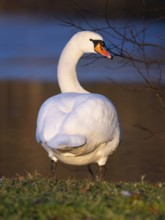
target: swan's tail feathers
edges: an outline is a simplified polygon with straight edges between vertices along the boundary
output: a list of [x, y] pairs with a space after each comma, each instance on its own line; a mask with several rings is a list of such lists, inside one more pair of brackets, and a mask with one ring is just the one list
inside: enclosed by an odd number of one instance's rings
[[54, 137], [50, 140], [47, 143], [47, 144], [50, 148], [62, 150], [66, 150], [68, 148], [79, 147], [85, 144], [86, 144], [87, 140], [85, 136], [77, 134], [69, 135], [65, 134], [62, 134], [58, 135]]

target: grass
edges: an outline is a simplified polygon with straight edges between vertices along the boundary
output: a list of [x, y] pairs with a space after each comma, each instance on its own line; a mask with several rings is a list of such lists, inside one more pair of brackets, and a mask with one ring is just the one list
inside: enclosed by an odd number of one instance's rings
[[88, 179], [82, 181], [73, 179], [61, 180], [57, 182], [50, 178], [44, 178], [37, 174], [32, 175], [28, 174], [25, 176], [18, 176], [14, 178], [0, 178], [0, 219], [9, 220], [7, 219], [16, 220], [20, 219], [23, 220], [35, 219], [46, 220], [79, 220], [77, 219], [87, 220], [100, 219], [105, 220], [118, 219], [116, 220], [130, 219], [139, 220], [146, 219], [150, 220], [154, 219], [165, 219], [165, 183], [151, 184], [142, 181], [138, 183], [124, 183], [126, 182], [113, 183], [104, 181], [102, 182], [94, 182]]

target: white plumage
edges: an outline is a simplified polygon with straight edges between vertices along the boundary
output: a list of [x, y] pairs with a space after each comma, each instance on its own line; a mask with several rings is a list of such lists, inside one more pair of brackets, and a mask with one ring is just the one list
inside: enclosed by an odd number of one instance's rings
[[104, 176], [103, 168], [109, 156], [118, 146], [120, 139], [120, 131], [118, 119], [116, 111], [110, 100], [103, 96], [98, 94], [93, 94], [88, 92], [82, 88], [77, 79], [76, 69], [76, 65], [83, 53], [99, 53], [111, 59], [111, 55], [105, 50], [103, 40], [101, 36], [93, 32], [83, 31], [74, 35], [65, 47], [61, 55], [58, 66], [58, 81], [61, 89], [61, 93], [46, 100], [41, 107], [38, 115], [37, 124], [36, 137], [38, 142], [41, 143], [44, 148], [48, 153], [49, 157], [55, 162], [59, 160], [67, 164], [78, 165], [85, 165], [93, 163], [97, 163], [101, 169], [100, 170], [100, 178]]

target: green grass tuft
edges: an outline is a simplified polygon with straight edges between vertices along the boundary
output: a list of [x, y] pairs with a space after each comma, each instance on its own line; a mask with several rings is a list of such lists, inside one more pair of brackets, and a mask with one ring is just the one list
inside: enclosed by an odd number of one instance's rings
[[151, 184], [142, 181], [138, 183], [127, 183], [123, 182], [119, 183], [113, 183], [104, 181], [100, 182], [96, 182], [86, 179], [82, 181], [73, 179], [61, 180], [57, 182], [50, 178], [44, 178], [37, 174], [32, 175], [28, 174], [25, 176], [18, 176], [12, 179], [4, 177], [0, 179], [0, 219], [23, 220], [35, 219], [46, 220], [79, 220], [77, 219], [88, 220], [100, 219], [107, 220], [114, 219], [121, 220], [125, 219], [136, 220], [147, 219], [151, 220], [160, 219], [165, 219], [165, 183]]

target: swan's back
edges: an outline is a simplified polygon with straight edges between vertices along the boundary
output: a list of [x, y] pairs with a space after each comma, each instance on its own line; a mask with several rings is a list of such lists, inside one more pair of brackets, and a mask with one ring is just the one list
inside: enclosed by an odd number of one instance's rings
[[93, 94], [65, 93], [60, 94], [50, 98], [45, 102], [43, 104], [39, 112], [37, 123], [37, 134], [36, 134], [38, 142], [47, 142], [56, 136], [60, 134], [79, 134], [86, 137], [88, 143], [93, 142], [93, 145], [105, 142], [112, 140], [115, 133], [119, 126], [117, 118], [116, 111], [112, 103], [105, 97], [101, 95], [97, 94]]

